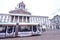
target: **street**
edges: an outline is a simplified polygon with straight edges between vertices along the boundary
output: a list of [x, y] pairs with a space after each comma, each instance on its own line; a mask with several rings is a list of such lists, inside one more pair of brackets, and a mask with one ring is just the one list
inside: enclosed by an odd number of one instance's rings
[[58, 30], [49, 30], [45, 32], [44, 33], [43, 31], [41, 36], [37, 36], [27, 37], [22, 37], [12, 38], [8, 38], [0, 39], [1, 40], [60, 40], [60, 29]]

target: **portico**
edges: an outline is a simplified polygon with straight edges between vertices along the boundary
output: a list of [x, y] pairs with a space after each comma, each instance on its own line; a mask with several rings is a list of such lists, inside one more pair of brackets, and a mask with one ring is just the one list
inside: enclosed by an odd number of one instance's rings
[[[5, 14], [5, 17], [3, 17], [4, 19], [1, 18], [2, 19], [1, 21], [4, 20], [3, 22], [0, 22], [0, 27], [2, 27], [2, 29], [0, 30], [1, 33], [0, 34], [2, 34], [4, 37], [15, 37], [15, 36], [31, 36], [31, 35], [40, 34], [40, 31], [38, 30], [38, 25], [39, 23], [32, 23], [30, 22], [31, 19], [30, 19], [31, 13], [26, 10], [25, 8], [25, 4], [22, 2], [18, 4], [18, 8], [16, 8], [15, 10], [11, 10], [11, 11], [9, 11], [10, 14], [7, 15], [7, 18]], [[4, 22], [4, 21], [7, 21], [7, 22]], [[17, 23], [19, 24], [17, 25]], [[5, 19], [7, 19], [5, 20]], [[4, 16], [4, 15], [3, 15]], [[2, 32], [3, 32], [3, 33]], [[38, 33], [39, 32], [39, 33]]]
[[10, 22], [22, 22], [20, 23], [27, 22], [28, 24], [29, 20], [29, 16], [20, 16], [12, 15], [10, 20], [12, 21]]

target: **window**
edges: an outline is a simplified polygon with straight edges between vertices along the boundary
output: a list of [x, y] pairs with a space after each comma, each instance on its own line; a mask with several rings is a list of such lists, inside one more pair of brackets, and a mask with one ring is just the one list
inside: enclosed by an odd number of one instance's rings
[[21, 32], [31, 31], [31, 26], [20, 26], [19, 28]]
[[6, 27], [5, 26], [1, 26], [0, 24], [0, 33], [5, 33], [6, 31]]
[[37, 25], [33, 26], [33, 31], [36, 32], [37, 30], [36, 26]]
[[3, 19], [3, 16], [1, 16], [1, 23]]
[[8, 26], [8, 33], [12, 33], [13, 27], [12, 26]]

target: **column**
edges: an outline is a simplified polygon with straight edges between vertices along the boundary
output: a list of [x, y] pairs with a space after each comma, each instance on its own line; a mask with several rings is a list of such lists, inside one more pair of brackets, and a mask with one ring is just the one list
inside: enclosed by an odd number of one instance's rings
[[26, 23], [27, 21], [27, 15], [26, 17]]
[[24, 18], [22, 15], [22, 23]]
[[13, 35], [14, 37], [14, 25], [13, 27], [13, 31], [12, 29]]
[[11, 16], [9, 16], [9, 22], [11, 22]]
[[39, 30], [38, 29], [38, 25], [36, 27], [37, 29], [37, 33]]
[[8, 25], [6, 28], [6, 34], [8, 31]]
[[[8, 15], [8, 20], [7, 21], [9, 22], [10, 15], [9, 17]], [[5, 22], [5, 19], [4, 20]]]
[[13, 21], [14, 23], [15, 21], [15, 15]]
[[19, 21], [19, 15], [18, 17], [18, 23]]
[[16, 23], [15, 35], [17, 38], [18, 34], [18, 31], [19, 23]]
[[32, 27], [32, 34], [33, 32], [33, 25]]
[[8, 28], [8, 26], [6, 26], [6, 30], [5, 37], [7, 36]]

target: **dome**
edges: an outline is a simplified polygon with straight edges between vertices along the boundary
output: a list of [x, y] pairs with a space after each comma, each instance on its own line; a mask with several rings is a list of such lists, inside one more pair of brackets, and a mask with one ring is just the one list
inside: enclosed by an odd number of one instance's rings
[[25, 4], [22, 2], [24, 1], [20, 2], [18, 5], [18, 8], [22, 8], [25, 9]]

